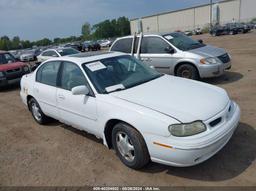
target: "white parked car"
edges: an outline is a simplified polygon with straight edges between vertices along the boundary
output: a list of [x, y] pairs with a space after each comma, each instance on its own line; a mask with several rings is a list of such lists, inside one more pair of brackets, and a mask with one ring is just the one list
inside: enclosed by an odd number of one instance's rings
[[37, 57], [38, 62], [43, 62], [51, 58], [59, 57], [64, 56], [75, 54], [81, 53], [80, 52], [72, 48], [57, 48], [55, 49], [48, 49], [44, 51], [38, 56]]
[[22, 62], [29, 61], [34, 61], [35, 59], [35, 51], [33, 50], [27, 50], [29, 51], [24, 51], [24, 52], [20, 54], [20, 61], [24, 61]]
[[110, 47], [112, 45], [112, 41], [108, 40], [102, 40], [104, 41], [100, 42], [100, 46], [103, 47]]
[[102, 138], [105, 145], [109, 148], [113, 148], [123, 163], [129, 167], [136, 169], [140, 168], [147, 164], [150, 160], [159, 163], [175, 166], [191, 166], [203, 162], [219, 151], [229, 140], [233, 134], [239, 122], [240, 114], [239, 106], [231, 100], [225, 90], [215, 86], [200, 82], [162, 74], [130, 56], [122, 53], [110, 52], [106, 53], [98, 53], [82, 54], [52, 59], [43, 63], [32, 73], [22, 77], [20, 94], [23, 102], [27, 105], [35, 120], [40, 124], [44, 124], [51, 117], [79, 129], [94, 134], [97, 138]]

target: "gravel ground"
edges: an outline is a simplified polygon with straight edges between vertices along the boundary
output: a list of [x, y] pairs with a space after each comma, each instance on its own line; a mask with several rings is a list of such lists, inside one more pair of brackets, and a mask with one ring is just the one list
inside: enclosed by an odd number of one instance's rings
[[232, 56], [233, 62], [232, 69], [227, 72], [223, 77], [204, 80], [202, 81], [219, 86], [227, 90], [231, 98], [233, 99], [240, 105], [242, 114], [239, 126], [233, 137], [227, 145], [217, 154], [207, 161], [197, 166], [186, 168], [176, 168], [152, 163], [142, 170], [138, 171], [131, 170], [123, 165], [115, 155], [113, 151], [106, 148], [102, 143], [93, 136], [77, 130], [57, 122], [53, 122], [47, 126], [40, 126], [33, 120], [31, 115], [21, 102], [19, 95], [19, 87], [8, 88], [0, 91], [0, 105], [1, 109], [0, 120], [0, 186], [68, 186], [101, 185], [139, 185], [172, 186], [256, 186], [256, 141], [256, 40], [256, 32], [231, 36], [211, 37], [207, 35], [194, 36], [193, 38], [203, 39], [205, 43], [207, 43], [227, 49]]

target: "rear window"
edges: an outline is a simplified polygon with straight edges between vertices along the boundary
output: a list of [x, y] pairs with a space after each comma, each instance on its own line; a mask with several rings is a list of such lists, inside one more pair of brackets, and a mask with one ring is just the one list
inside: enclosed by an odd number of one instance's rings
[[75, 54], [81, 53], [80, 52], [72, 48], [67, 48], [65, 49], [59, 49], [57, 50], [60, 55], [63, 56]]
[[121, 39], [116, 41], [113, 46], [112, 45], [111, 51], [116, 51], [126, 53], [130, 53], [131, 51], [132, 42], [132, 38], [124, 38], [126, 39]]

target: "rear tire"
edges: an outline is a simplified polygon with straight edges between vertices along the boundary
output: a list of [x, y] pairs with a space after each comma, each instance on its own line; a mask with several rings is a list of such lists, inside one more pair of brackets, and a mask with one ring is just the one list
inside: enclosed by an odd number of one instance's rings
[[50, 118], [43, 113], [37, 101], [33, 98], [31, 98], [28, 102], [29, 110], [31, 111], [32, 115], [36, 122], [40, 124], [41, 125], [43, 125], [47, 123], [48, 121], [49, 123]]
[[124, 164], [130, 168], [135, 169], [139, 169], [143, 167], [147, 164], [149, 163], [150, 159], [146, 144], [143, 138], [139, 132], [129, 125], [125, 123], [118, 123], [118, 124], [114, 126], [112, 133], [112, 141], [114, 149], [115, 150], [117, 155]]
[[199, 75], [197, 70], [193, 65], [189, 64], [184, 64], [180, 65], [177, 69], [176, 76], [182, 77], [185, 78], [197, 80], [199, 79]]

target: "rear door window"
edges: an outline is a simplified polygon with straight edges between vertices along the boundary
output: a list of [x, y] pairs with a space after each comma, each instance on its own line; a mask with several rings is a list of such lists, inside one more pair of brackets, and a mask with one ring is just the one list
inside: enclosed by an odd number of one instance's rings
[[57, 78], [60, 65], [61, 62], [57, 62], [56, 61], [52, 62], [48, 62], [42, 65], [38, 70], [36, 76], [36, 81], [47, 85], [54, 86], [56, 87], [57, 83]]
[[132, 42], [132, 38], [124, 38], [126, 39], [121, 39], [117, 41], [116, 42], [111, 49], [111, 51], [116, 51], [120, 52], [129, 53], [131, 52]]

